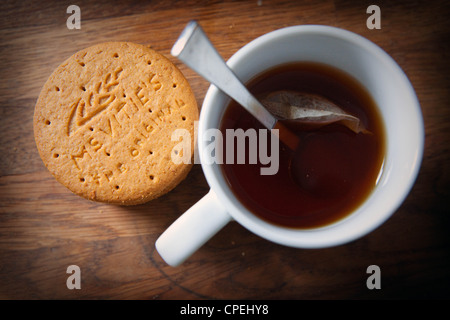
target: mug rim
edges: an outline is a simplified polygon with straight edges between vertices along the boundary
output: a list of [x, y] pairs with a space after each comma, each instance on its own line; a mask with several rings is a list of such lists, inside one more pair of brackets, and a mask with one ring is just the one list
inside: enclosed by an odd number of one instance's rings
[[[231, 216], [244, 227], [263, 238], [282, 245], [300, 248], [323, 248], [346, 243], [366, 235], [384, 223], [398, 208], [403, 202], [410, 191], [418, 174], [423, 156], [424, 140], [423, 120], [418, 99], [413, 88], [406, 75], [394, 60], [382, 49], [370, 40], [350, 31], [335, 27], [319, 25], [298, 25], [272, 31], [257, 38], [248, 43], [240, 49], [226, 62], [232, 70], [242, 59], [251, 54], [261, 46], [282, 37], [294, 37], [300, 34], [307, 34], [319, 36], [325, 36], [347, 41], [354, 45], [361, 46], [367, 51], [376, 56], [394, 72], [406, 86], [416, 117], [411, 121], [416, 121], [417, 133], [415, 137], [416, 145], [416, 152], [415, 159], [410, 164], [408, 181], [404, 182], [402, 190], [385, 207], [384, 212], [378, 214], [371, 219], [367, 219], [362, 227], [352, 229], [347, 221], [354, 218], [355, 212], [364, 210], [364, 204], [346, 217], [328, 225], [322, 227], [310, 229], [296, 229], [272, 224], [258, 217], [239, 202], [233, 192], [226, 184], [225, 178], [219, 164], [207, 164], [203, 150], [205, 146], [199, 138], [198, 144], [200, 159], [205, 177], [210, 187]], [[219, 108], [214, 102], [226, 95], [212, 84], [206, 93], [201, 110], [198, 131], [198, 137], [202, 136], [205, 131], [210, 128], [208, 118], [213, 106]], [[213, 166], [219, 170], [222, 181], [218, 181]], [[341, 228], [334, 232], [330, 231], [337, 228]], [[388, 144], [388, 135], [386, 131], [386, 138]], [[386, 157], [388, 153], [386, 148]]]

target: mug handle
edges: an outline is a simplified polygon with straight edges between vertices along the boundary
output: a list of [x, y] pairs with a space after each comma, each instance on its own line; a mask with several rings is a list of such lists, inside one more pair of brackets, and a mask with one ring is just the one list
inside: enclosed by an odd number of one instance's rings
[[172, 266], [177, 266], [181, 264], [229, 222], [232, 218], [219, 201], [215, 193], [211, 189], [208, 193], [182, 215], [167, 229], [163, 233], [157, 240], [155, 244], [157, 251], [166, 263]]

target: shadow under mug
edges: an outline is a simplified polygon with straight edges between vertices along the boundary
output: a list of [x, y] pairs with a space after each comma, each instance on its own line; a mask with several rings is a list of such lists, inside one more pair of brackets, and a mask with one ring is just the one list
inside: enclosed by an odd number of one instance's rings
[[360, 207], [346, 217], [327, 226], [306, 230], [289, 228], [271, 224], [257, 217], [239, 202], [226, 182], [219, 164], [206, 164], [212, 162], [210, 153], [204, 151], [210, 142], [201, 138], [208, 129], [220, 127], [221, 120], [230, 98], [212, 85], [206, 94], [201, 111], [198, 130], [198, 148], [203, 171], [210, 188], [209, 193], [177, 219], [156, 241], [156, 248], [162, 258], [171, 266], [179, 265], [229, 222], [233, 219], [252, 232], [261, 237], [279, 244], [299, 248], [320, 248], [334, 246], [346, 243], [366, 235], [386, 221], [400, 206], [410, 191], [417, 176], [423, 156], [424, 140], [424, 126], [420, 106], [413, 88], [407, 77], [394, 60], [382, 49], [370, 41], [352, 32], [330, 26], [310, 25], [283, 28], [266, 34], [247, 44], [231, 57], [227, 63], [244, 83], [261, 73], [276, 66], [292, 62], [305, 61], [322, 63], [341, 69], [359, 81], [369, 92], [379, 109], [385, 126], [386, 154], [377, 185], [373, 191]]

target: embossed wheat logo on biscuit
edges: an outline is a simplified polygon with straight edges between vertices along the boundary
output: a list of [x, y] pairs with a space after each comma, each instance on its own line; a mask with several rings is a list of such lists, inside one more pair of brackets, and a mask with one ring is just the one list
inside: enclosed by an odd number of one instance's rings
[[79, 88], [86, 93], [73, 104], [67, 127], [67, 134], [70, 136], [81, 127], [82, 127], [96, 116], [109, 107], [114, 108], [118, 111], [127, 103], [121, 99], [117, 99], [119, 88], [119, 78], [123, 70], [122, 68], [118, 68], [112, 73], [108, 73], [101, 82], [95, 83], [92, 88], [88, 88], [84, 85]]

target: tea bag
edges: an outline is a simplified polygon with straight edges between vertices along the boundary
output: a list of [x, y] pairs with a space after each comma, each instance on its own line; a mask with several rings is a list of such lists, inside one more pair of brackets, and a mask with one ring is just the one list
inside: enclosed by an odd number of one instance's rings
[[369, 133], [360, 119], [346, 112], [332, 102], [325, 98], [318, 95], [293, 91], [283, 90], [271, 93], [264, 97], [260, 98], [261, 103], [274, 115], [281, 120], [285, 120], [298, 125], [302, 125], [306, 128], [315, 128], [329, 124], [338, 122], [345, 126], [356, 133]]

